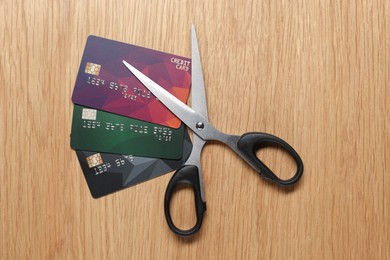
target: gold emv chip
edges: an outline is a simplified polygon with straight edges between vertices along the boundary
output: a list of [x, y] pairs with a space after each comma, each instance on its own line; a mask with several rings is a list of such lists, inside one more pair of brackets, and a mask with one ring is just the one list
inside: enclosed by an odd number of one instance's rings
[[101, 65], [89, 62], [87, 62], [86, 65], [85, 69], [85, 73], [86, 73], [98, 76], [100, 72], [101, 66]]
[[104, 163], [103, 162], [101, 155], [99, 154], [101, 153], [97, 153], [88, 157], [86, 157], [87, 162], [90, 169], [91, 168], [97, 166]]

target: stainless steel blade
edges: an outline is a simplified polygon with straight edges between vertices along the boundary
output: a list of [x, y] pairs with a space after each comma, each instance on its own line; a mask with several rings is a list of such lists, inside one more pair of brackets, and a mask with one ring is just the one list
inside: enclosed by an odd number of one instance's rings
[[192, 68], [191, 74], [192, 80], [191, 94], [192, 98], [192, 106], [193, 110], [197, 111], [202, 115], [208, 120], [208, 113], [204, 81], [202, 66], [199, 48], [195, 28], [193, 24], [191, 29], [192, 57], [192, 64], [191, 68]]
[[210, 132], [211, 130], [214, 134], [217, 130], [209, 124], [207, 118], [192, 109], [185, 104], [145, 75], [127, 62], [123, 60], [124, 65], [132, 72], [134, 76], [138, 78], [142, 84], [152, 92], [163, 104], [183, 122], [198, 135], [205, 140], [210, 140], [206, 137], [211, 134]]

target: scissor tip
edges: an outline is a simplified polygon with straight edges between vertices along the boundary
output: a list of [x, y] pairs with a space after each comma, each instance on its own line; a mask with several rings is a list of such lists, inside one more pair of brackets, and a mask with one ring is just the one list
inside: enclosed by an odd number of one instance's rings
[[125, 65], [127, 69], [131, 71], [133, 74], [135, 69], [135, 68], [126, 61], [124, 60], [122, 60], [123, 64]]
[[123, 64], [130, 70], [134, 69], [132, 68], [134, 67], [127, 62], [128, 61], [122, 60]]

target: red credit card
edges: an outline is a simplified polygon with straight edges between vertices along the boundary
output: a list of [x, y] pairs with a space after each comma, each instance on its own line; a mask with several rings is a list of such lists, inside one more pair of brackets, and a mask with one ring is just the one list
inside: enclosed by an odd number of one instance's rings
[[77, 104], [141, 120], [174, 128], [179, 128], [182, 122], [172, 113], [146, 88], [133, 75], [123, 64], [121, 60], [125, 60], [131, 64], [161, 86], [182, 101], [186, 103], [188, 97], [191, 84], [191, 60], [183, 57], [158, 51], [111, 40], [94, 36], [89, 36], [86, 45], [80, 66], [72, 97], [72, 101]]

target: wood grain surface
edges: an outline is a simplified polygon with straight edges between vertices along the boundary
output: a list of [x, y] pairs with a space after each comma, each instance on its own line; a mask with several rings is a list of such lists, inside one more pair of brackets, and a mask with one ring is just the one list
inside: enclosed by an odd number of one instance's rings
[[[331, 1], [302, 0], [292, 1], [87, 1], [1, 0], [0, 5], [0, 204], [0, 259], [390, 259], [390, 74], [390, 1], [383, 0]], [[205, 147], [202, 157], [207, 204], [203, 227], [197, 235], [190, 238], [178, 238], [167, 227], [163, 212], [163, 197], [170, 174], [96, 200], [91, 197], [75, 154], [70, 147], [70, 133], [73, 104], [70, 100], [87, 35], [95, 35], [189, 57], [190, 53], [190, 26], [193, 22], [196, 26], [204, 69], [210, 121], [223, 131], [238, 134], [250, 131], [268, 132], [286, 139], [300, 153], [305, 165], [304, 176], [295, 188], [283, 189], [265, 181], [223, 144], [211, 143]], [[192, 194], [184, 189], [174, 199], [174, 217], [181, 225], [193, 221]], [[268, 151], [265, 159], [277, 170], [285, 171], [292, 164], [276, 151]]]

